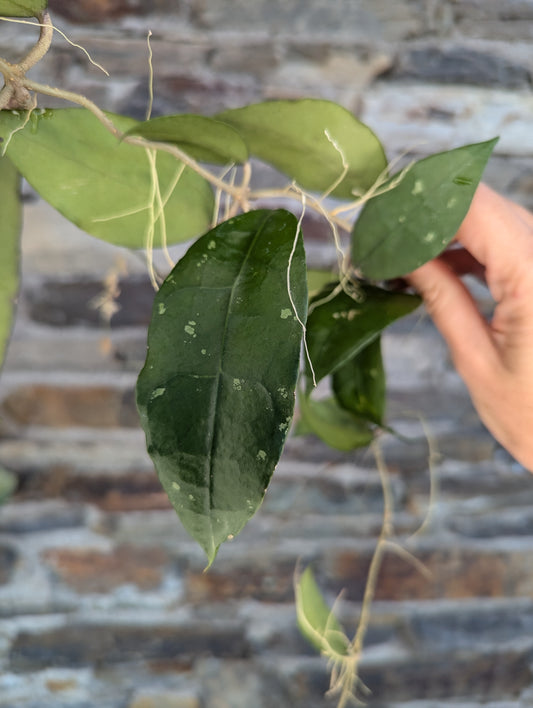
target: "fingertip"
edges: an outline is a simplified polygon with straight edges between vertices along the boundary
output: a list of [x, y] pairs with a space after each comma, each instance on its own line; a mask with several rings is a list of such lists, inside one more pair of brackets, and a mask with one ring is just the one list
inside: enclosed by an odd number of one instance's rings
[[449, 347], [457, 369], [466, 374], [485, 360], [492, 359], [489, 353], [493, 349], [487, 323], [480, 313], [472, 295], [460, 279], [445, 263], [437, 259], [425, 264], [408, 275], [406, 279], [421, 295], [427, 310]]

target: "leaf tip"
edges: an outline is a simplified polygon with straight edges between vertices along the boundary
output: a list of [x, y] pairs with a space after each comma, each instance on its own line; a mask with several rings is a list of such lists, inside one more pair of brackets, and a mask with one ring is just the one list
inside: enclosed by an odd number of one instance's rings
[[208, 562], [207, 563], [202, 572], [207, 573], [210, 569], [212, 565], [215, 560], [218, 553], [218, 547], [214, 552], [210, 553], [206, 553]]

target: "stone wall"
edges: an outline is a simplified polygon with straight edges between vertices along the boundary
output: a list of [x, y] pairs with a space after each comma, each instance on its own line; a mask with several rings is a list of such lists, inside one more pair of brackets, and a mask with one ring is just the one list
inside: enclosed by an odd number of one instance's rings
[[[261, 510], [236, 540], [223, 548], [213, 568], [204, 574], [202, 554], [183, 531], [160, 488], [144, 449], [133, 401], [134, 380], [143, 360], [151, 293], [142, 261], [83, 235], [26, 189], [22, 288], [16, 326], [0, 388], [0, 463], [18, 474], [18, 491], [0, 511], [0, 707], [7, 708], [320, 708], [336, 704], [323, 696], [328, 686], [328, 668], [297, 633], [291, 577], [298, 561], [311, 562], [330, 601], [345, 588], [341, 614], [352, 629], [356, 623], [370, 559], [381, 524], [382, 497], [372, 458], [368, 454], [340, 455], [309, 439], [291, 438]], [[486, 174], [487, 182], [533, 208], [533, 2], [526, 0], [396, 0], [177, 0], [49, 0], [56, 23], [110, 71], [108, 79], [58, 36], [48, 58], [34, 70], [34, 78], [84, 92], [104, 107], [142, 117], [148, 102], [146, 33], [151, 28], [156, 78], [154, 113], [189, 111], [207, 113], [268, 97], [320, 96], [338, 101], [362, 117], [381, 137], [391, 158], [406, 151], [422, 154], [498, 135], [502, 136]], [[384, 443], [396, 508], [395, 527], [399, 540], [425, 568], [425, 573], [392, 551], [384, 562], [361, 668], [371, 706], [383, 708], [524, 708], [533, 704], [533, 479], [498, 447], [480, 423], [431, 323], [418, 313], [391, 329], [384, 343], [390, 390], [390, 423], [412, 439], [408, 444], [391, 438]], [[93, 305], [110, 271], [120, 273], [120, 310], [107, 327]], [[28, 43], [25, 28], [1, 25], [0, 54], [14, 58]], [[314, 259], [331, 260], [332, 248], [320, 235], [310, 244]], [[410, 539], [427, 515], [431, 476], [438, 483], [424, 532]], [[439, 453], [430, 475], [428, 435]], [[487, 313], [491, 305], [483, 289], [475, 291]]]

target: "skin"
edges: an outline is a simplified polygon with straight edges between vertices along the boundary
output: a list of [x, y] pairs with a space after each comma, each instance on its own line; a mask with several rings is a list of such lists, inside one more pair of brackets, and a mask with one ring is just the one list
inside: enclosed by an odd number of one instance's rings
[[[456, 368], [466, 384], [481, 419], [497, 440], [526, 468], [533, 472], [533, 214], [501, 196], [485, 185], [480, 185], [468, 213], [455, 238], [460, 248], [449, 251], [410, 274], [407, 280], [419, 291], [434, 322], [447, 342]], [[484, 278], [496, 303], [493, 319], [489, 323], [480, 313], [472, 297], [459, 277], [469, 272]]]

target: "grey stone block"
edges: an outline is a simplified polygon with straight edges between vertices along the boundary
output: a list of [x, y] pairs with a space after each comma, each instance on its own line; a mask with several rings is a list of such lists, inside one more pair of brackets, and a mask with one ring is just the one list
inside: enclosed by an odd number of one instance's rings
[[410, 613], [406, 619], [410, 641], [415, 650], [423, 650], [425, 646], [433, 651], [456, 650], [471, 648], [486, 649], [497, 644], [502, 649], [533, 644], [533, 608], [530, 601], [525, 598], [512, 603], [495, 601], [479, 601], [431, 608]]
[[504, 699], [510, 695], [515, 695], [528, 686], [532, 678], [529, 663], [529, 652], [516, 650], [479, 652], [464, 650], [450, 654], [434, 651], [429, 654], [418, 654], [411, 658], [393, 660], [387, 663], [379, 659], [373, 661], [369, 656], [361, 661], [361, 678], [373, 693], [369, 706], [389, 701], [407, 700], [412, 697], [414, 686], [417, 698], [435, 699], [440, 698], [445, 699], [453, 696], [457, 699]]
[[[69, 280], [64, 279], [41, 283], [32, 287], [26, 288], [24, 297], [27, 314], [34, 321], [40, 324], [56, 327], [70, 327], [82, 325], [88, 327], [107, 327], [100, 311], [95, 303], [105, 290], [105, 286], [102, 280], [85, 279]], [[115, 301], [118, 310], [111, 318], [111, 327], [147, 326], [151, 316], [154, 295], [154, 291], [147, 276], [138, 275], [120, 279], [118, 285], [120, 292]]]
[[84, 525], [86, 521], [85, 509], [81, 506], [76, 504], [70, 504], [57, 500], [20, 503], [14, 503], [4, 508], [0, 508], [0, 533], [17, 534], [44, 532], [54, 529], [69, 529]]
[[424, 26], [424, 15], [420, 12], [422, 3], [403, 0], [392, 5], [384, 0], [359, 0], [355, 3], [348, 0], [339, 0], [333, 3], [322, 0], [314, 0], [308, 1], [296, 0], [269, 2], [265, 0], [249, 3], [237, 0], [197, 0], [195, 6], [195, 18], [200, 26], [212, 28], [226, 28], [255, 29], [266, 27], [274, 34], [314, 33], [319, 34], [341, 34], [370, 42], [377, 39], [396, 39], [408, 37], [421, 32]]
[[159, 624], [142, 624], [137, 627], [133, 624], [105, 623], [82, 624], [70, 622], [61, 627], [39, 632], [20, 632], [13, 642], [10, 652], [10, 665], [12, 670], [26, 672], [52, 666], [63, 667], [103, 666], [119, 662], [143, 660], [172, 659], [187, 663], [200, 655], [245, 658], [249, 651], [242, 627], [237, 623], [220, 622], [215, 623]]
[[530, 67], [486, 51], [472, 49], [459, 46], [455, 48], [444, 49], [439, 46], [428, 46], [428, 47], [409, 50], [400, 57], [389, 77], [397, 80], [410, 79], [426, 83], [467, 84], [478, 86], [492, 86], [513, 89], [531, 87], [532, 75]]

